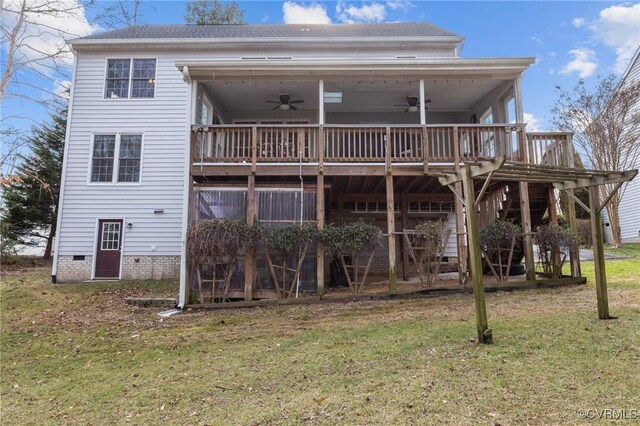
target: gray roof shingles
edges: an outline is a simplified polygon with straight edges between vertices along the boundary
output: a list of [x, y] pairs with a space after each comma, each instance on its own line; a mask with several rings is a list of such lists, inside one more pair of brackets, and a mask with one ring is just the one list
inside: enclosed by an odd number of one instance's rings
[[381, 37], [457, 37], [459, 36], [428, 23], [376, 23], [372, 24], [275, 24], [253, 25], [149, 25], [133, 26], [94, 34], [81, 38], [88, 40], [150, 39], [207, 39], [230, 38], [346, 38]]

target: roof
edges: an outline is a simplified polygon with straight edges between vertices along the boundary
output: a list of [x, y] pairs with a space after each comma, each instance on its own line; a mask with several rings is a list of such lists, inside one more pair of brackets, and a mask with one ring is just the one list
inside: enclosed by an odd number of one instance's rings
[[151, 39], [155, 40], [164, 39], [233, 39], [237, 38], [246, 39], [299, 38], [303, 39], [350, 38], [356, 39], [365, 37], [404, 38], [459, 37], [458, 35], [442, 29], [429, 23], [365, 23], [361, 24], [285, 24], [241, 25], [149, 25], [133, 26], [94, 34], [75, 40], [129, 40], [136, 39], [140, 40]]

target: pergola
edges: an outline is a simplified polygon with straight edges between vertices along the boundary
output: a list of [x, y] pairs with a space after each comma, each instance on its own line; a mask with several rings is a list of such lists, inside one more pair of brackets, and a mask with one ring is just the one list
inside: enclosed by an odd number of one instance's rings
[[[439, 178], [440, 182], [450, 188], [464, 206], [467, 231], [467, 241], [469, 249], [469, 268], [474, 291], [478, 337], [480, 343], [492, 343], [492, 333], [488, 325], [485, 299], [478, 224], [476, 214], [477, 207], [491, 181], [519, 182], [520, 186], [523, 217], [522, 225], [524, 234], [525, 263], [528, 280], [535, 280], [533, 252], [533, 237], [529, 215], [528, 194], [528, 183], [552, 184], [555, 189], [565, 191], [571, 199], [577, 202], [590, 213], [593, 244], [598, 313], [600, 319], [610, 319], [608, 303], [604, 256], [601, 212], [603, 208], [623, 183], [631, 181], [637, 174], [639, 170], [617, 171], [608, 171], [579, 169], [569, 166], [542, 165], [508, 162], [504, 156], [489, 160], [466, 163], [453, 173], [444, 173]], [[586, 206], [574, 196], [573, 189], [588, 188], [589, 194], [589, 207]], [[617, 184], [604, 201], [600, 200], [598, 186], [606, 184]], [[574, 210], [568, 212], [569, 226], [573, 228], [575, 224], [575, 205], [569, 201], [569, 207]], [[574, 272], [578, 267], [578, 253], [571, 253], [571, 267]], [[474, 179], [485, 179], [480, 192], [476, 195]]]

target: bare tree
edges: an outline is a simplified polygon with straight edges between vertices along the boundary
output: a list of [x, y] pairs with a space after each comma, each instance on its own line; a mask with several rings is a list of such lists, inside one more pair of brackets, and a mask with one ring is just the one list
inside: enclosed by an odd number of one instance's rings
[[103, 28], [116, 28], [139, 25], [140, 24], [148, 2], [141, 0], [119, 0], [114, 2], [111, 2], [99, 12], [95, 19]]
[[[626, 81], [618, 83], [615, 75], [611, 75], [598, 81], [592, 90], [581, 79], [572, 91], [566, 91], [556, 86], [559, 96], [555, 106], [552, 110], [555, 116], [553, 122], [559, 130], [574, 132], [573, 139], [590, 167], [601, 170], [625, 170], [635, 168], [640, 158], [640, 81]], [[617, 247], [621, 246], [621, 234], [619, 216], [619, 206], [626, 187], [626, 183], [611, 199], [606, 207], [612, 230], [612, 246]], [[600, 199], [608, 197], [615, 188], [615, 184], [600, 186]]]
[[211, 24], [245, 24], [244, 17], [245, 13], [235, 1], [224, 3], [219, 0], [196, 0], [187, 3], [184, 18], [186, 24], [206, 25]]
[[2, 75], [0, 82], [0, 100], [10, 95], [24, 98], [28, 97], [18, 90], [10, 91], [9, 86], [21, 85], [41, 89], [27, 77], [41, 77], [51, 81], [67, 78], [71, 55], [65, 41], [70, 38], [85, 35], [92, 29], [84, 17], [82, 3], [74, 0], [0, 0], [0, 7], [2, 14], [2, 44], [5, 51]]

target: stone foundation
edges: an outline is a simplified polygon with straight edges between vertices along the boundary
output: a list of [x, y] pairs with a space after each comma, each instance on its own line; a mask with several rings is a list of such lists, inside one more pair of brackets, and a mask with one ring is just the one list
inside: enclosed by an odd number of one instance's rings
[[[157, 255], [153, 256], [123, 256], [122, 279], [140, 280], [153, 279], [157, 280], [162, 279], [178, 279], [180, 271], [180, 256], [162, 255]], [[86, 281], [91, 279], [92, 273], [93, 261], [92, 256], [65, 256], [61, 255], [58, 260], [58, 265], [56, 278], [58, 283], [69, 282]]]

